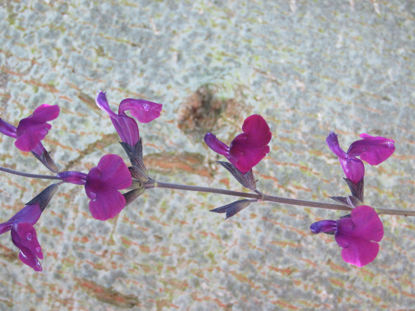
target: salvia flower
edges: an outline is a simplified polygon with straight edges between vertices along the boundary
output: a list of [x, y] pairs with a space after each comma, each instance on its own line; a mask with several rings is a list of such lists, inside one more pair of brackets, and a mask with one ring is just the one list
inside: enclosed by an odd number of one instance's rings
[[16, 128], [10, 124], [0, 119], [0, 132], [11, 137], [16, 138], [15, 145], [17, 148], [23, 151], [37, 151], [41, 150], [39, 143], [44, 139], [51, 127], [52, 126], [46, 122], [56, 119], [59, 114], [59, 106], [55, 105], [50, 105], [44, 104], [35, 109], [32, 115], [21, 120]]
[[105, 93], [103, 92], [99, 92], [96, 99], [97, 106], [107, 112], [116, 130], [120, 137], [122, 142], [126, 143], [132, 147], [136, 145], [139, 140], [139, 130], [136, 121], [125, 113], [128, 111], [141, 123], [147, 123], [159, 117], [162, 108], [161, 104], [156, 103], [140, 99], [135, 99], [129, 98], [122, 100], [119, 106], [118, 114], [114, 113], [110, 108]]
[[33, 226], [38, 220], [45, 207], [46, 207], [53, 195], [57, 191], [58, 184], [55, 184], [48, 187], [33, 199], [25, 205], [26, 206], [22, 209], [6, 222], [0, 224], [0, 234], [10, 231], [13, 243], [20, 249], [19, 258], [22, 262], [37, 271], [41, 271], [42, 269], [39, 259], [43, 259], [43, 255], [41, 247], [37, 239], [36, 231]]
[[101, 158], [97, 166], [91, 169], [88, 174], [75, 171], [69, 171], [61, 172], [57, 175], [62, 178], [62, 180], [66, 182], [85, 186], [86, 195], [90, 198], [89, 207], [90, 211], [93, 217], [100, 220], [106, 220], [114, 217], [126, 206], [126, 198], [118, 191], [130, 187], [132, 183], [132, 178], [130, 173], [122, 158], [114, 154], [108, 154]]
[[47, 167], [56, 173], [57, 168], [44, 147], [41, 142], [45, 137], [52, 126], [47, 122], [55, 119], [58, 117], [60, 109], [58, 105], [50, 105], [44, 104], [35, 109], [32, 115], [21, 120], [18, 125], [17, 128], [1, 119], [0, 120], [0, 132], [16, 139], [15, 146], [19, 149], [26, 152], [30, 151]]
[[268, 125], [261, 115], [254, 114], [245, 119], [242, 127], [243, 133], [242, 133], [235, 137], [229, 146], [216, 138], [216, 136], [211, 133], [207, 133], [204, 138], [206, 144], [214, 151], [224, 156], [241, 172], [245, 174], [261, 161], [270, 150], [268, 144], [270, 142], [272, 135]]
[[365, 169], [362, 160], [372, 165], [377, 165], [384, 161], [392, 155], [395, 149], [394, 140], [378, 136], [371, 136], [367, 134], [362, 134], [359, 136], [363, 139], [353, 142], [350, 146], [347, 152], [345, 152], [340, 148], [337, 136], [333, 131], [327, 137], [326, 141], [330, 149], [338, 156], [340, 163], [347, 178], [351, 180], [354, 184], [360, 182], [364, 176]]
[[313, 223], [310, 228], [313, 233], [321, 233], [334, 234], [336, 242], [342, 249], [342, 257], [345, 262], [361, 267], [373, 261], [377, 256], [379, 249], [379, 243], [384, 235], [383, 225], [378, 215], [372, 207], [362, 205], [354, 208], [350, 215], [341, 218], [337, 220], [324, 220]]

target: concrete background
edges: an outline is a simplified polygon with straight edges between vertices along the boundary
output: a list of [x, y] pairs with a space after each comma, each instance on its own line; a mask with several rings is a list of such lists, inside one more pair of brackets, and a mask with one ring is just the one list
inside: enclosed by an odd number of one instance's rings
[[[161, 117], [152, 123], [140, 125], [147, 165], [155, 179], [241, 190], [239, 186], [226, 171], [215, 164], [219, 158], [202, 143], [203, 133], [211, 130], [227, 143], [239, 132], [243, 119], [253, 113], [261, 113], [272, 127], [271, 153], [255, 169], [260, 190], [276, 195], [326, 201], [328, 196], [346, 194], [340, 166], [325, 144], [325, 136], [332, 130], [337, 131], [344, 149], [363, 132], [396, 139], [396, 153], [379, 167], [366, 167], [366, 204], [376, 207], [414, 209], [414, 169], [415, 3], [409, 0], [243, 1], [3, 1], [0, 5], [0, 116], [14, 125], [41, 103], [58, 104], [62, 111], [44, 143], [61, 168], [88, 172], [106, 152], [124, 155], [110, 121], [94, 104], [95, 93], [104, 89], [114, 110], [123, 98], [134, 97], [157, 101], [164, 105]], [[36, 225], [39, 240], [45, 255], [42, 273], [36, 273], [21, 263], [8, 233], [0, 237], [0, 310], [345, 310], [409, 310], [415, 306], [415, 219], [382, 215], [386, 233], [378, 257], [372, 264], [360, 269], [342, 262], [338, 247], [331, 236], [312, 236], [308, 228], [313, 221], [340, 217], [343, 213], [264, 203], [253, 205], [228, 221], [207, 210], [233, 201], [228, 197], [157, 189], [149, 191], [112, 221], [101, 222], [90, 217], [85, 190], [74, 185], [64, 185]], [[5, 221], [49, 183], [0, 174], [0, 219]], [[34, 158], [17, 150], [11, 138], [0, 136], [0, 165], [29, 172], [48, 173]]]

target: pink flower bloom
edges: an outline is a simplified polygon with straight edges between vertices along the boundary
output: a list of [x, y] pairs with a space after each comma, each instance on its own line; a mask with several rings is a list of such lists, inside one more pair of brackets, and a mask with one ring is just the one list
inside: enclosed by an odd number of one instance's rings
[[38, 220], [42, 212], [38, 204], [27, 205], [9, 220], [7, 222], [0, 224], [0, 234], [10, 230], [13, 242], [20, 250], [19, 257], [21, 261], [32, 268], [36, 271], [41, 271], [42, 269], [41, 265], [38, 259], [43, 259], [43, 256], [41, 248], [37, 238], [36, 232], [33, 226]]
[[91, 169], [88, 174], [76, 171], [65, 171], [58, 174], [62, 181], [79, 185], [84, 185], [87, 196], [91, 199], [89, 205], [90, 211], [93, 217], [100, 220], [106, 220], [115, 217], [125, 207], [126, 203], [125, 197], [118, 191], [129, 187], [132, 183], [132, 178], [129, 170], [123, 161], [122, 158], [114, 154], [108, 154], [101, 158], [97, 166]]
[[268, 125], [261, 115], [252, 115], [245, 119], [242, 127], [243, 133], [242, 133], [235, 137], [229, 146], [216, 138], [216, 136], [211, 133], [207, 133], [204, 138], [206, 144], [214, 151], [224, 156], [241, 172], [245, 174], [261, 161], [270, 150], [268, 144], [270, 142], [272, 135]]
[[142, 123], [147, 123], [159, 117], [162, 108], [161, 104], [156, 103], [140, 99], [133, 99], [129, 98], [122, 100], [119, 106], [118, 114], [114, 113], [110, 108], [104, 92], [99, 92], [96, 99], [98, 107], [107, 112], [110, 117], [112, 122], [122, 141], [132, 146], [135, 146], [139, 140], [139, 132], [137, 124], [135, 120], [127, 115], [125, 111], [129, 111], [136, 119]]
[[[338, 157], [346, 177], [356, 184], [361, 181], [364, 176], [365, 169], [362, 160], [372, 165], [377, 165], [384, 161], [392, 155], [395, 149], [394, 142], [393, 140], [378, 136], [376, 137], [365, 134], [359, 136], [364, 139], [353, 142], [348, 149], [347, 153], [342, 150], [339, 145], [337, 135], [333, 132], [328, 135], [326, 141], [329, 147]], [[360, 159], [356, 158], [360, 156]]]
[[39, 145], [41, 141], [47, 134], [51, 127], [52, 126], [46, 122], [56, 119], [59, 114], [59, 107], [56, 105], [48, 105], [44, 104], [35, 109], [32, 115], [21, 120], [16, 129], [15, 127], [0, 119], [0, 132], [11, 137], [16, 138], [15, 144], [18, 149], [25, 151], [42, 150], [42, 147]]
[[0, 120], [0, 132], [16, 139], [15, 146], [22, 151], [30, 151], [47, 167], [56, 173], [57, 168], [40, 141], [44, 139], [51, 127], [52, 126], [46, 122], [56, 119], [59, 114], [59, 106], [55, 105], [48, 105], [44, 104], [35, 109], [32, 115], [21, 120], [18, 125], [17, 128], [1, 119]]
[[91, 200], [89, 204], [90, 211], [93, 217], [100, 220], [106, 220], [114, 217], [126, 206], [126, 201], [123, 195], [118, 190], [128, 188], [132, 183], [131, 175], [122, 158], [117, 155], [111, 154], [102, 157], [97, 166], [90, 170], [86, 177], [85, 188], [86, 194]]
[[342, 257], [345, 262], [361, 267], [373, 261], [377, 256], [379, 249], [379, 243], [384, 235], [383, 225], [379, 217], [373, 208], [369, 206], [358, 206], [352, 210], [350, 216], [343, 217], [338, 220], [324, 220], [313, 223], [310, 228], [313, 233], [321, 233], [334, 234], [336, 242], [342, 249]]
[[22, 209], [6, 222], [0, 224], [0, 235], [10, 230], [13, 243], [20, 249], [19, 258], [22, 262], [37, 271], [41, 271], [42, 269], [39, 259], [43, 259], [43, 254], [39, 242], [38, 243], [36, 232], [33, 226], [38, 220], [41, 214], [58, 188], [58, 184], [53, 184], [45, 189], [33, 199], [25, 205], [26, 206]]

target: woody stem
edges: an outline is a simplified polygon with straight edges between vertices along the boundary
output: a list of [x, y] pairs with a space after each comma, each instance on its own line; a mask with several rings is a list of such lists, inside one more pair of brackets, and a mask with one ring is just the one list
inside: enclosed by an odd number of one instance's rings
[[[163, 188], [175, 190], [195, 191], [198, 192], [213, 193], [232, 196], [248, 198], [291, 205], [324, 209], [347, 211], [351, 212], [351, 208], [347, 205], [302, 200], [300, 200], [268, 195], [260, 193], [248, 193], [215, 188], [168, 183], [164, 182], [155, 182], [144, 185], [146, 189], [157, 188]], [[391, 209], [375, 209], [379, 214], [407, 216], [415, 216], [415, 211], [410, 211]]]

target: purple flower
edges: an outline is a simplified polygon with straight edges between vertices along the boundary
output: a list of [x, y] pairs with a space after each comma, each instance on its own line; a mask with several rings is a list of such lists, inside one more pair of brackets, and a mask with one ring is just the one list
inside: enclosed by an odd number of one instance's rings
[[0, 224], [0, 235], [10, 230], [13, 243], [20, 249], [19, 258], [22, 262], [37, 271], [41, 271], [42, 269], [39, 259], [43, 259], [43, 254], [39, 242], [38, 243], [36, 232], [33, 226], [38, 220], [41, 214], [58, 188], [58, 184], [53, 184], [45, 189], [28, 203], [22, 209], [6, 222]]
[[122, 158], [117, 155], [110, 154], [102, 157], [98, 164], [98, 166], [90, 170], [86, 178], [85, 190], [87, 195], [91, 200], [89, 204], [90, 211], [93, 217], [100, 220], [106, 220], [114, 217], [126, 206], [126, 201], [123, 195], [118, 190], [128, 188], [132, 183], [131, 175]]
[[321, 233], [334, 234], [336, 242], [342, 249], [342, 257], [345, 262], [361, 267], [373, 261], [377, 255], [379, 250], [379, 243], [384, 235], [383, 225], [379, 217], [373, 208], [369, 206], [358, 206], [352, 210], [351, 214], [338, 220], [324, 220], [313, 223], [310, 228], [313, 233]]
[[[365, 134], [359, 136], [364, 139], [353, 142], [348, 149], [347, 153], [342, 150], [339, 145], [337, 135], [333, 132], [327, 136], [326, 141], [330, 149], [338, 156], [340, 163], [347, 178], [356, 184], [363, 179], [365, 170], [362, 160], [372, 165], [376, 165], [381, 163], [391, 156], [395, 149], [394, 140], [378, 136], [376, 137]], [[356, 158], [360, 156], [360, 159]]]
[[0, 120], [0, 132], [16, 139], [15, 146], [22, 151], [30, 151], [47, 167], [53, 172], [57, 172], [57, 167], [42, 144], [41, 141], [47, 134], [51, 127], [52, 126], [46, 122], [56, 119], [59, 114], [59, 106], [55, 105], [48, 105], [44, 104], [35, 109], [32, 115], [21, 120], [18, 125], [17, 128], [1, 119]]
[[261, 161], [270, 150], [268, 144], [270, 142], [272, 135], [269, 127], [265, 120], [259, 115], [252, 115], [245, 119], [242, 127], [243, 133], [242, 133], [235, 137], [229, 146], [216, 138], [216, 136], [211, 133], [207, 133], [204, 138], [206, 144], [214, 151], [224, 156], [241, 172], [245, 174]]
[[110, 108], [105, 93], [103, 92], [99, 92], [96, 99], [96, 102], [99, 108], [100, 108], [108, 113], [114, 126], [122, 141], [132, 146], [136, 145], [140, 138], [137, 124], [135, 120], [127, 115], [125, 111], [129, 111], [136, 119], [142, 123], [147, 123], [159, 117], [162, 108], [161, 104], [156, 103], [140, 99], [133, 99], [129, 98], [122, 100], [119, 106], [118, 114], [114, 113]]
[[108, 154], [101, 158], [97, 166], [91, 169], [88, 174], [75, 171], [69, 171], [61, 172], [57, 175], [66, 182], [85, 186], [85, 190], [87, 195], [91, 200], [89, 204], [90, 211], [93, 217], [100, 220], [106, 220], [114, 217], [125, 207], [126, 203], [125, 197], [117, 190], [124, 189], [130, 187], [132, 183], [132, 178], [129, 170], [123, 161], [122, 158], [114, 154]]
[[1, 234], [10, 230], [13, 243], [20, 249], [19, 257], [21, 261], [32, 268], [36, 271], [41, 271], [42, 269], [41, 265], [38, 259], [43, 259], [43, 256], [41, 248], [37, 238], [36, 232], [33, 226], [39, 218], [42, 212], [38, 204], [27, 205], [9, 220], [7, 222], [0, 224], [0, 234]]
[[47, 134], [51, 127], [52, 126], [46, 122], [56, 119], [59, 114], [59, 107], [56, 105], [48, 105], [44, 104], [35, 109], [32, 115], [21, 120], [16, 128], [10, 124], [0, 119], [0, 132], [11, 137], [16, 138], [15, 145], [17, 148], [23, 151], [33, 151], [39, 154], [44, 149], [40, 142]]

